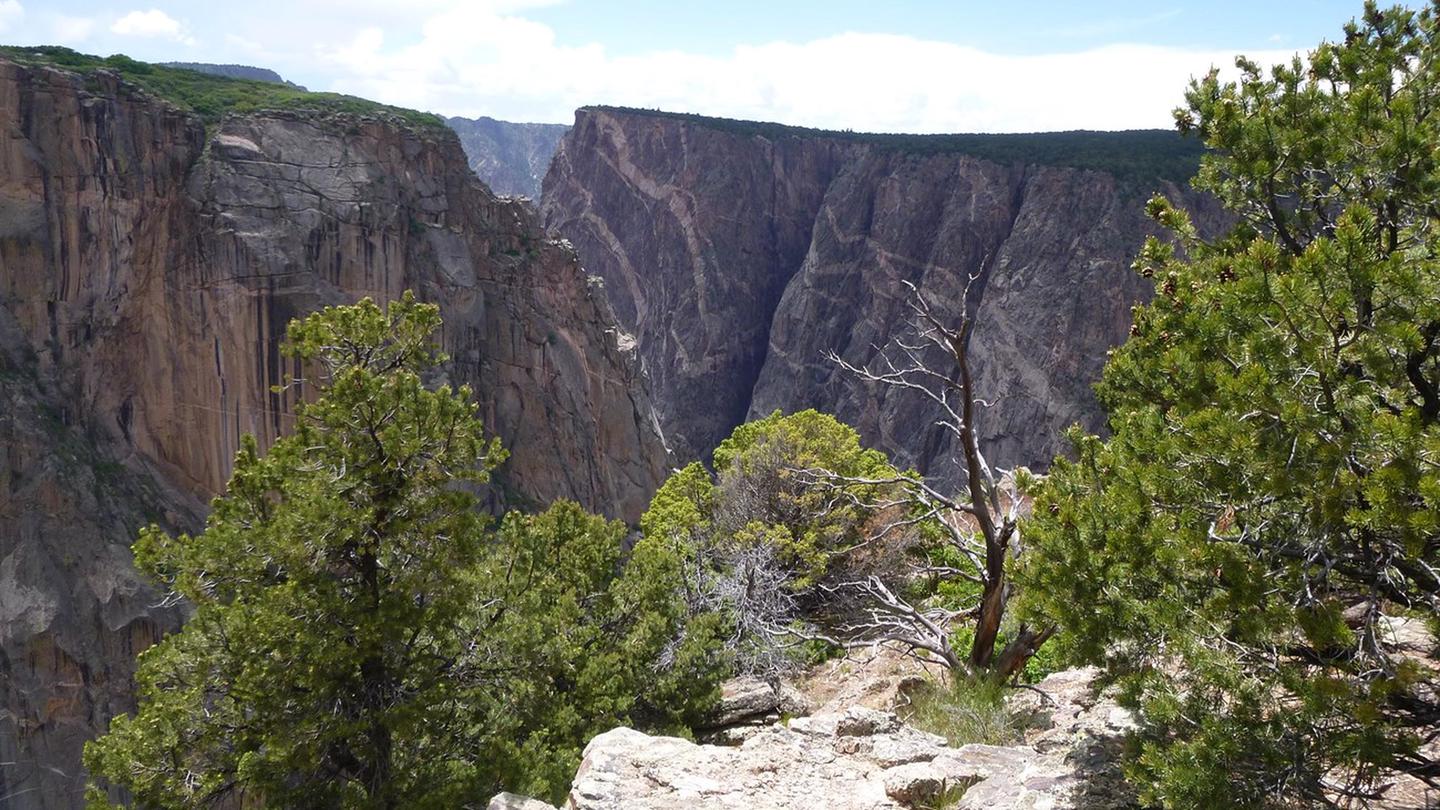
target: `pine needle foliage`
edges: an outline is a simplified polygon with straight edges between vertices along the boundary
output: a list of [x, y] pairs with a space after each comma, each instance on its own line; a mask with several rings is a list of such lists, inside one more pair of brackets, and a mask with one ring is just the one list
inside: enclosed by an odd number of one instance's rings
[[118, 800], [153, 808], [243, 807], [457, 808], [502, 789], [520, 789], [559, 798], [589, 736], [619, 723], [682, 731], [715, 697], [724, 662], [702, 619], [689, 620], [680, 589], [679, 558], [644, 542], [624, 556], [625, 527], [562, 501], [539, 515], [510, 514], [497, 533], [478, 507], [476, 488], [506, 456], [497, 439], [487, 438], [469, 389], [427, 384], [445, 358], [431, 341], [441, 326], [437, 308], [407, 295], [383, 309], [368, 299], [291, 322], [285, 351], [305, 373], [294, 431], [263, 452], [247, 437], [226, 491], [216, 499], [202, 534], [171, 536], [152, 526], [135, 543], [136, 564], [195, 610], [183, 629], [141, 654], [137, 672], [139, 709], [86, 747], [92, 807]]
[[1074, 434], [1074, 458], [1059, 459], [1038, 494], [1026, 532], [1031, 548], [1021, 577], [1029, 611], [1059, 621], [1068, 647], [1082, 660], [1105, 665], [1143, 720], [1129, 772], [1150, 802], [1173, 808], [1320, 805], [1373, 799], [1388, 771], [1436, 781], [1440, 767], [1421, 745], [1440, 717], [1433, 663], [1397, 653], [1388, 643], [1389, 613], [1435, 618], [1440, 608], [1440, 215], [1435, 202], [1440, 188], [1440, 7], [1383, 10], [1370, 2], [1339, 40], [1267, 72], [1242, 57], [1239, 82], [1222, 83], [1214, 73], [1193, 83], [1176, 120], [1211, 147], [1195, 184], [1215, 194], [1242, 220], [1235, 233], [1211, 242], [1199, 240], [1184, 213], [1155, 198], [1148, 210], [1168, 235], [1148, 241], [1134, 267], [1156, 283], [1155, 301], [1136, 310], [1131, 338], [1110, 360], [1099, 391], [1109, 413], [1110, 439]]

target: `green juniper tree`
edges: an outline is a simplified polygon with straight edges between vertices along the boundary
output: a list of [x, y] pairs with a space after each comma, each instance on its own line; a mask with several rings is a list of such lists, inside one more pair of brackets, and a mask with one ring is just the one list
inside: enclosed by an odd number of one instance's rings
[[815, 487], [804, 471], [819, 468], [849, 477], [883, 477], [897, 475], [881, 452], [861, 447], [858, 433], [831, 416], [810, 409], [786, 415], [776, 411], [766, 417], [740, 425], [715, 450], [716, 485], [714, 518], [720, 531], [740, 543], [767, 543], [776, 549], [778, 559], [794, 589], [803, 590], [815, 584], [846, 550], [863, 541], [868, 512]]
[[[1029, 477], [1022, 471], [998, 482], [980, 454], [972, 430], [956, 427], [957, 437], [968, 444], [963, 456], [977, 482], [959, 495], [948, 495], [913, 473], [897, 471], [879, 451], [862, 448], [856, 431], [828, 415], [809, 410], [787, 415], [779, 413], [740, 426], [716, 449], [714, 476], [697, 462], [674, 474], [658, 492], [641, 522], [646, 539], [670, 544], [686, 561], [687, 596], [694, 612], [723, 614], [730, 634], [726, 642], [741, 673], [773, 677], [803, 662], [801, 653], [893, 643], [913, 656], [943, 665], [958, 683], [973, 677], [1001, 682], [1021, 674], [1052, 632], [1048, 624], [1033, 627], [1005, 619], [1012, 590], [1006, 572], [1019, 550], [1016, 524], [1022, 503], [1014, 488]], [[943, 357], [962, 370], [949, 376], [905, 363], [906, 389], [948, 379], [948, 385], [925, 390], [951, 410], [956, 425], [969, 425], [972, 406], [963, 332], [945, 326], [917, 294], [915, 306], [929, 335], [944, 347]], [[889, 383], [897, 379], [881, 374], [868, 377]]]
[[1135, 267], [1156, 282], [1156, 301], [1137, 310], [1130, 340], [1113, 355], [1099, 389], [1113, 438], [1075, 435], [1076, 456], [1058, 461], [1037, 495], [1023, 579], [1029, 612], [1061, 623], [1068, 647], [1082, 660], [1106, 665], [1143, 721], [1128, 770], [1147, 800], [1169, 807], [1316, 805], [1371, 799], [1389, 771], [1440, 784], [1440, 765], [1426, 746], [1440, 721], [1434, 663], [1399, 654], [1390, 643], [1391, 616], [1437, 617], [1440, 607], [1440, 210], [1440, 7], [1380, 10], [1371, 2], [1339, 41], [1267, 73], [1242, 58], [1238, 83], [1222, 83], [1214, 73], [1192, 84], [1176, 120], [1211, 147], [1196, 182], [1238, 214], [1239, 226], [1222, 240], [1200, 241], [1185, 215], [1158, 198], [1148, 208], [1170, 237], [1148, 241]]
[[477, 697], [471, 712], [484, 720], [476, 745], [490, 784], [560, 802], [580, 762], [580, 747], [596, 734], [623, 724], [679, 734], [700, 723], [719, 697], [719, 681], [730, 663], [719, 642], [720, 618], [710, 613], [690, 618], [680, 585], [682, 557], [668, 544], [642, 537], [628, 554], [623, 553], [628, 527], [623, 523], [588, 514], [572, 502], [561, 501], [536, 516], [512, 513], [505, 518], [489, 568], [495, 606], [486, 613], [478, 643], [485, 657], [498, 665], [495, 683]]
[[857, 485], [845, 489], [854, 499], [837, 497], [837, 489], [817, 487], [809, 471], [824, 470], [855, 477], [886, 479], [898, 476], [880, 452], [861, 448], [858, 433], [829, 415], [809, 410], [787, 415], [778, 412], [738, 427], [714, 452], [714, 476], [698, 461], [674, 473], [656, 494], [640, 523], [646, 542], [673, 550], [684, 562], [687, 602], [693, 614], [725, 617], [726, 645], [739, 672], [772, 677], [804, 662], [796, 632], [830, 602], [820, 586], [833, 580], [854, 561], [846, 554], [864, 543], [872, 515], [863, 503], [876, 499], [877, 486]]
[[486, 662], [475, 660], [466, 618], [481, 599], [474, 570], [485, 555], [484, 520], [458, 482], [481, 482], [504, 455], [497, 442], [485, 438], [468, 390], [428, 389], [420, 375], [439, 359], [430, 339], [439, 327], [438, 310], [407, 297], [383, 310], [368, 299], [352, 307], [335, 307], [291, 324], [286, 352], [311, 368], [316, 400], [298, 406], [295, 431], [261, 454], [247, 436], [225, 495], [216, 499], [203, 534], [171, 536], [151, 527], [136, 542], [136, 564], [196, 608], [185, 628], [142, 654], [137, 672], [139, 712], [113, 720], [108, 734], [86, 747], [86, 765], [93, 775], [129, 790], [141, 807], [199, 807], [237, 799], [284, 806], [392, 807], [466, 783], [469, 764], [455, 743], [467, 733], [460, 709]]
[[203, 534], [171, 536], [151, 527], [135, 543], [137, 565], [196, 608], [185, 628], [143, 653], [137, 670], [139, 711], [114, 720], [107, 734], [86, 747], [93, 805], [102, 806], [121, 788], [141, 807], [460, 807], [508, 787], [559, 796], [587, 738], [607, 724], [632, 723], [676, 729], [713, 700], [723, 663], [701, 617], [688, 624], [679, 587], [679, 560], [666, 547], [643, 543], [621, 560], [624, 527], [562, 502], [539, 516], [510, 515], [498, 534], [489, 531], [472, 491], [505, 456], [497, 441], [486, 438], [468, 389], [426, 386], [423, 375], [444, 359], [430, 342], [440, 325], [437, 307], [418, 303], [409, 293], [383, 310], [368, 299], [292, 322], [285, 351], [313, 375], [302, 383], [315, 394], [297, 408], [295, 431], [261, 454], [247, 437], [225, 495], [217, 498]]

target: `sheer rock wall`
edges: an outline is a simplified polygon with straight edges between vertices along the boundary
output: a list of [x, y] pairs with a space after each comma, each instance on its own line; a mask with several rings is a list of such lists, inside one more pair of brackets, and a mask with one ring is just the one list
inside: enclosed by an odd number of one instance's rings
[[[823, 357], [831, 349], [856, 366], [876, 358], [876, 349], [905, 334], [905, 280], [952, 314], [967, 305], [978, 317], [971, 348], [982, 397], [993, 402], [980, 423], [983, 445], [994, 462], [1044, 467], [1062, 445], [1061, 430], [1075, 422], [1097, 431], [1103, 418], [1091, 390], [1109, 350], [1127, 335], [1131, 306], [1146, 297], [1148, 285], [1128, 268], [1151, 225], [1142, 213], [1144, 198], [1157, 189], [1196, 212], [1202, 229], [1217, 227], [1221, 217], [1212, 201], [1159, 179], [1145, 188], [1102, 171], [980, 159], [962, 152], [897, 148], [885, 142], [763, 125], [765, 135], [717, 122], [605, 108], [584, 108], [565, 137], [545, 181], [542, 208], [547, 225], [574, 243], [587, 269], [603, 277], [616, 314], [636, 338], [668, 440], [680, 458], [704, 457], [740, 422], [772, 412], [818, 407], [859, 428], [865, 441], [936, 479], [959, 481], [947, 435], [933, 426], [938, 412], [918, 396], [863, 384]], [[972, 274], [969, 301], [962, 295]]]
[[391, 300], [408, 288], [442, 307], [448, 379], [473, 386], [485, 422], [512, 452], [489, 496], [497, 503], [540, 503], [565, 496], [606, 514], [636, 519], [665, 473], [666, 455], [636, 363], [608, 308], [570, 250], [545, 234], [532, 208], [496, 197], [473, 176], [453, 132], [414, 128], [389, 118], [263, 113], [228, 118], [208, 131], [200, 121], [101, 72], [89, 76], [0, 62], [0, 402], [0, 615], [0, 805], [16, 809], [78, 807], [81, 796], [80, 746], [128, 703], [134, 655], [181, 620], [131, 567], [128, 547], [140, 525], [154, 521], [175, 529], [199, 529], [207, 500], [223, 488], [242, 434], [254, 432], [265, 446], [288, 426], [299, 391], [272, 392], [291, 369], [278, 353], [287, 322], [323, 306], [368, 296]]

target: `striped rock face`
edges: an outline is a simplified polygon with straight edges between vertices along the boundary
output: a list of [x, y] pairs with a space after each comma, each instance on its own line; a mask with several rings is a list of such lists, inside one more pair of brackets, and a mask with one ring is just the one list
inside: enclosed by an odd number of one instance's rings
[[[587, 270], [603, 277], [617, 316], [635, 336], [667, 437], [680, 459], [704, 457], [738, 424], [750, 418], [811, 407], [837, 415], [897, 462], [945, 482], [959, 479], [948, 437], [934, 424], [939, 411], [921, 399], [863, 384], [825, 358], [832, 351], [856, 366], [876, 359], [879, 349], [906, 336], [906, 282], [916, 285], [941, 311], [977, 313], [971, 351], [982, 397], [992, 403], [980, 424], [982, 447], [994, 463], [1043, 468], [1062, 445], [1062, 431], [1075, 421], [1094, 431], [1104, 422], [1091, 390], [1109, 349], [1127, 336], [1131, 306], [1145, 297], [1149, 284], [1128, 269], [1151, 226], [1142, 211], [1144, 199], [1158, 190], [1195, 212], [1202, 233], [1218, 228], [1222, 218], [1214, 204], [1164, 178], [1185, 171], [1146, 174], [1152, 154], [1175, 148], [1180, 136], [1164, 133], [1090, 133], [1099, 145], [1065, 141], [1063, 133], [1041, 136], [874, 137], [603, 108], [585, 108], [562, 142], [545, 181], [541, 207], [548, 226], [573, 242]], [[1080, 165], [1100, 151], [1135, 169], [1120, 175]]]

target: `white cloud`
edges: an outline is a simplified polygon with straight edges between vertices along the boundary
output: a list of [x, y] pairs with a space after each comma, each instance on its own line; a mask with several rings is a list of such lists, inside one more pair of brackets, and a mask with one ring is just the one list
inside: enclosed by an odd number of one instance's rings
[[25, 13], [23, 6], [16, 0], [0, 0], [0, 33], [6, 32], [22, 20]]
[[290, 78], [283, 71], [292, 64], [286, 61], [287, 55], [283, 49], [277, 50], [263, 42], [233, 33], [226, 33], [223, 38], [224, 44], [229, 47], [224, 57], [226, 61], [279, 70], [286, 79]]
[[[587, 104], [620, 104], [856, 130], [926, 132], [1144, 128], [1171, 126], [1170, 111], [1180, 101], [1188, 79], [1215, 66], [1230, 67], [1235, 54], [1140, 45], [1115, 45], [1074, 53], [1022, 56], [1000, 55], [961, 45], [900, 35], [849, 33], [803, 42], [775, 42], [735, 47], [728, 55], [712, 56], [660, 50], [636, 55], [609, 55], [601, 45], [562, 45], [549, 27], [514, 13], [517, 3], [453, 2], [433, 10], [416, 34], [375, 26], [357, 32], [347, 41], [319, 47], [316, 53], [335, 78], [331, 89], [454, 115], [489, 115], [516, 120], [566, 121], [575, 107]], [[1249, 53], [1261, 62], [1288, 61], [1288, 51]]]
[[159, 9], [152, 8], [146, 11], [134, 10], [115, 20], [110, 27], [110, 31], [118, 35], [151, 38], [165, 38], [193, 45], [194, 40], [190, 37], [181, 23]]
[[51, 30], [54, 40], [62, 44], [72, 45], [85, 41], [91, 34], [96, 23], [93, 18], [78, 16], [58, 15], [51, 20]]

